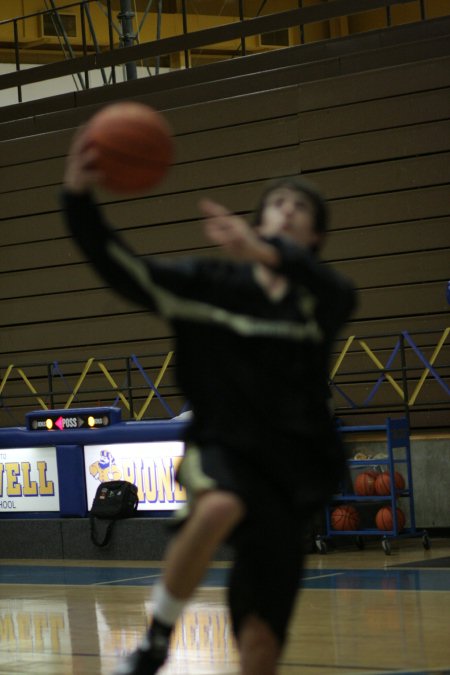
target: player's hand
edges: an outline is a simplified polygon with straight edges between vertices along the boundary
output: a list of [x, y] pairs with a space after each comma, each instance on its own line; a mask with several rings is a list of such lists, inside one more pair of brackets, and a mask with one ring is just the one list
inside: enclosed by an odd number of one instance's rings
[[101, 172], [96, 169], [97, 151], [89, 144], [83, 127], [76, 134], [73, 140], [66, 159], [65, 171], [63, 180], [65, 188], [74, 193], [81, 193], [86, 192], [100, 183], [102, 178]]
[[257, 262], [269, 265], [276, 265], [278, 261], [278, 254], [275, 248], [260, 239], [254, 229], [252, 229], [244, 219], [230, 212], [222, 205], [208, 199], [204, 199], [199, 202], [199, 207], [206, 219], [204, 226], [205, 235], [213, 243], [220, 246], [234, 259]]

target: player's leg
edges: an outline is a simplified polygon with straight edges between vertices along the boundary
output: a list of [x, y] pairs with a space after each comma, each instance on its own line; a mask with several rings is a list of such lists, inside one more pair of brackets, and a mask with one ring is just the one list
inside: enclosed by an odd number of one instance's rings
[[279, 657], [285, 641], [288, 624], [295, 602], [300, 583], [303, 565], [304, 529], [300, 520], [276, 505], [274, 500], [271, 504], [273, 511], [267, 509], [262, 518], [248, 519], [239, 530], [235, 540], [236, 557], [230, 579], [229, 602], [233, 624], [241, 656], [242, 675], [275, 675]]
[[234, 475], [228, 455], [222, 448], [215, 446], [204, 448], [189, 445], [177, 473], [177, 478], [186, 489], [188, 496], [185, 515], [186, 519], [183, 526], [169, 547], [166, 556], [167, 563], [164, 578], [164, 585], [170, 594], [180, 599], [187, 599], [195, 588], [203, 575], [218, 545], [224, 541], [245, 515], [245, 506], [238, 493]]
[[151, 675], [157, 672], [167, 658], [172, 629], [186, 602], [203, 576], [216, 548], [228, 535], [244, 515], [244, 506], [237, 496], [225, 491], [213, 490], [197, 495], [191, 515], [177, 534], [168, 550], [166, 558], [166, 568], [163, 580], [155, 589], [154, 594], [155, 604], [152, 624], [140, 647], [124, 662], [116, 669], [116, 675]]
[[164, 584], [169, 593], [181, 600], [188, 599], [200, 581], [216, 549], [228, 536], [243, 517], [245, 512], [244, 506], [239, 497], [229, 492], [223, 491], [210, 491], [197, 497], [192, 513], [187, 521], [170, 545], [166, 557], [166, 567], [164, 577]]
[[256, 615], [248, 615], [243, 621], [239, 633], [238, 641], [241, 658], [241, 666], [243, 675], [276, 675], [277, 665], [281, 650], [281, 645], [278, 638], [268, 623]]

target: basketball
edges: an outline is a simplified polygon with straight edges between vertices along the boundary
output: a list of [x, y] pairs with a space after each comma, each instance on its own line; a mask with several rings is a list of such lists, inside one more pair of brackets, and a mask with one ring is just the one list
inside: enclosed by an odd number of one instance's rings
[[357, 475], [354, 482], [354, 491], [356, 495], [363, 496], [373, 496], [375, 493], [375, 482], [378, 475], [375, 471], [365, 471]]
[[123, 194], [141, 193], [150, 189], [162, 181], [172, 163], [174, 152], [172, 134], [168, 123], [160, 113], [146, 105], [134, 102], [120, 102], [107, 106], [94, 115], [88, 122], [85, 131], [87, 145], [95, 148], [98, 154], [98, 158], [93, 168], [98, 169], [103, 175], [101, 185], [111, 191]]
[[[391, 494], [391, 479], [389, 471], [385, 471], [376, 478], [375, 484], [375, 493], [380, 496], [386, 496]], [[395, 488], [396, 492], [401, 491], [405, 489], [405, 481], [402, 475], [398, 472], [394, 470], [394, 478]]]
[[[394, 525], [393, 521], [393, 517], [392, 508], [388, 506], [383, 507], [377, 512], [375, 520], [377, 528], [381, 530], [388, 531], [393, 530]], [[401, 509], [397, 507], [396, 511], [397, 515], [398, 532], [404, 529], [406, 521], [406, 518], [404, 513]]]
[[332, 511], [331, 516], [331, 520], [332, 528], [336, 530], [357, 530], [360, 522], [360, 518], [358, 512], [354, 506], [339, 506]]

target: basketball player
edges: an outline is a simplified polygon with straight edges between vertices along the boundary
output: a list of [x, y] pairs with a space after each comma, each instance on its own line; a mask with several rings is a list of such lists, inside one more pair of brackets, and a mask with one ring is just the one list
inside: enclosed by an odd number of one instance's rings
[[333, 340], [355, 306], [355, 292], [351, 283], [317, 259], [326, 231], [326, 206], [317, 189], [301, 180], [283, 179], [269, 186], [262, 195], [253, 226], [211, 200], [201, 201], [206, 238], [223, 249], [223, 259], [188, 258], [178, 261], [139, 258], [108, 225], [90, 192], [99, 177], [90, 168], [95, 161], [94, 151], [85, 148], [81, 137], [67, 161], [63, 202], [66, 219], [74, 238], [105, 280], [123, 296], [167, 318], [176, 333], [177, 379], [194, 411], [186, 432], [186, 451], [177, 476], [189, 496], [186, 518], [168, 548], [164, 577], [153, 593], [154, 615], [150, 628], [139, 648], [116, 669], [116, 675], [149, 675], [157, 672], [167, 658], [171, 631], [183, 608], [204, 575], [218, 545], [227, 540], [235, 547], [235, 559], [229, 581], [229, 604], [241, 659], [242, 675], [275, 675], [301, 577], [306, 523], [315, 511], [323, 506], [340, 480], [346, 462], [327, 406], [329, 357]]

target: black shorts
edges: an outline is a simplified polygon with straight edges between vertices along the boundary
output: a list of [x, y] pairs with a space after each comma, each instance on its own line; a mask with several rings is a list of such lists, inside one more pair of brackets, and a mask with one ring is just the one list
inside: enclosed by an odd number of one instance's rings
[[322, 488], [316, 490], [311, 487], [310, 475], [299, 476], [300, 467], [293, 471], [291, 466], [278, 468], [283, 459], [274, 452], [273, 463], [279, 470], [272, 470], [269, 461], [267, 466], [253, 454], [238, 453], [218, 446], [211, 446], [200, 448], [190, 445], [187, 449], [176, 476], [188, 492], [188, 506], [186, 512], [179, 516], [188, 516], [189, 505], [198, 493], [207, 490], [222, 490], [234, 493], [242, 499], [246, 507], [246, 517], [229, 538], [235, 552], [235, 561], [231, 572], [229, 584], [229, 601], [234, 630], [237, 636], [243, 619], [253, 613], [269, 624], [282, 645], [285, 641], [287, 625], [293, 609], [303, 570], [305, 534], [307, 523], [313, 513], [324, 501]]
[[238, 495], [243, 500], [250, 516], [261, 517], [261, 509], [267, 509], [272, 513], [276, 504], [297, 518], [309, 516], [326, 503], [329, 498], [336, 490], [343, 477], [346, 465], [344, 453], [338, 438], [330, 437], [321, 439], [306, 439], [295, 447], [295, 451], [275, 447], [270, 453], [260, 453], [256, 450], [249, 451], [232, 449], [217, 445], [198, 446], [188, 443], [184, 457], [178, 469], [177, 478], [187, 491], [189, 503], [200, 492], [207, 490], [224, 490]]

